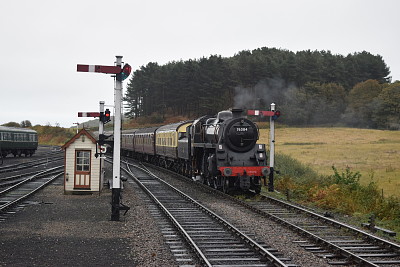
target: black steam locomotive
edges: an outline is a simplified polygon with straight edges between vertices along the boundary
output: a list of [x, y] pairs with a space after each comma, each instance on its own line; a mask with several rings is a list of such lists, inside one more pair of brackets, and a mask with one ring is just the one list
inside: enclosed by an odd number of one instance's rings
[[270, 171], [267, 162], [265, 145], [256, 143], [259, 136], [258, 128], [253, 122], [242, 116], [242, 110], [238, 109], [219, 112], [216, 117], [204, 116], [195, 120], [171, 124], [165, 126], [133, 130], [126, 130], [122, 132], [121, 149], [123, 155], [137, 158], [175, 171], [228, 193], [235, 188], [245, 191], [250, 190], [259, 193], [261, 189], [261, 178], [269, 175]]

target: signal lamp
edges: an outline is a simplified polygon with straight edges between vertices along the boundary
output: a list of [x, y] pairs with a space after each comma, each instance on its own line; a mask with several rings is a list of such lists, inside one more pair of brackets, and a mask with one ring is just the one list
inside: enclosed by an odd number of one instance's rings
[[276, 120], [281, 114], [281, 113], [278, 109], [276, 112], [275, 110], [273, 117], [272, 115], [272, 120]]
[[132, 69], [130, 65], [129, 64], [125, 64], [123, 68], [121, 73], [117, 74], [117, 80], [121, 81], [121, 82], [127, 78], [128, 78], [130, 74]]
[[111, 121], [111, 113], [109, 109], [106, 109], [104, 113], [104, 121], [102, 122], [106, 123], [110, 121]]

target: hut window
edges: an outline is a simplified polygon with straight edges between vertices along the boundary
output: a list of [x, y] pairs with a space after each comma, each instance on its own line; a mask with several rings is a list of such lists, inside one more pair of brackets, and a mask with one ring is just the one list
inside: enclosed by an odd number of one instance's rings
[[76, 171], [86, 171], [86, 172], [90, 171], [90, 151], [76, 151]]

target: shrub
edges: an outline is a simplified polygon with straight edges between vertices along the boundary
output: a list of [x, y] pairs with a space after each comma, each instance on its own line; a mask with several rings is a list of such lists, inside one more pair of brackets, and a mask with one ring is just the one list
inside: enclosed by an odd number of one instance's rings
[[336, 166], [332, 166], [334, 173], [333, 177], [336, 184], [345, 185], [347, 185], [348, 186], [350, 190], [357, 190], [355, 189], [359, 188], [359, 181], [361, 176], [360, 172], [356, 171], [358, 172], [353, 173], [347, 165], [346, 169], [346, 173], [342, 172], [341, 176], [335, 167]]
[[365, 185], [360, 184], [361, 175], [359, 171], [352, 171], [348, 166], [344, 171], [340, 172], [336, 167], [332, 166], [334, 174], [330, 176], [323, 176], [319, 175], [311, 169], [288, 155], [276, 154], [276, 168], [280, 173], [275, 176], [275, 188], [279, 191], [286, 193], [289, 189], [291, 199], [299, 201], [303, 204], [316, 206], [322, 208], [350, 215], [358, 215], [358, 217], [365, 218], [372, 214], [376, 215], [377, 223], [393, 230], [400, 230], [400, 199], [396, 197], [392, 197], [384, 198], [381, 193], [376, 183], [373, 179], [373, 172], [371, 175], [371, 180], [369, 184]]

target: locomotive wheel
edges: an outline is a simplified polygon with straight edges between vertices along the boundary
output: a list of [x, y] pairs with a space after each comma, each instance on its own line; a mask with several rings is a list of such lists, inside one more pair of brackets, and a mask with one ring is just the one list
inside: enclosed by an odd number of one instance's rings
[[218, 189], [218, 187], [216, 179], [212, 179], [212, 185], [214, 186], [211, 186], [215, 189]]
[[223, 181], [221, 176], [217, 176], [217, 177], [212, 180], [214, 180], [215, 188], [216, 189], [220, 191], [222, 191], [223, 183]]
[[230, 185], [229, 178], [224, 176], [222, 180], [222, 191], [227, 194], [229, 194], [229, 193], [231, 190]]
[[214, 179], [210, 178], [207, 179], [208, 186], [212, 187], [213, 188], [217, 188], [215, 187], [215, 183]]
[[207, 186], [211, 187], [212, 188], [216, 189], [217, 187], [215, 179], [208, 177], [207, 179], [206, 177], [206, 182]]

